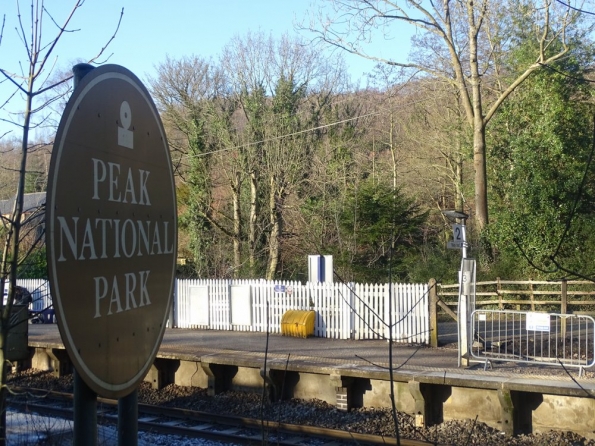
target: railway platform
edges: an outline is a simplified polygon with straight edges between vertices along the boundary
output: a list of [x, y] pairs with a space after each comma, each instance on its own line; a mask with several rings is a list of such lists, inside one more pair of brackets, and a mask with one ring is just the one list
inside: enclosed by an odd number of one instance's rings
[[[548, 430], [572, 430], [588, 438], [595, 438], [595, 370], [586, 369], [580, 378], [577, 371], [545, 366], [499, 363], [487, 371], [481, 363], [465, 368], [458, 367], [458, 352], [456, 346], [456, 327], [446, 328], [440, 340], [445, 347], [434, 348], [397, 344], [393, 344], [389, 354], [389, 342], [377, 340], [337, 340], [321, 338], [299, 338], [251, 332], [173, 329], [167, 329], [155, 362], [146, 379], [158, 388], [172, 383], [207, 388], [212, 395], [228, 390], [261, 391], [264, 384], [272, 398], [317, 398], [335, 405], [342, 410], [365, 406], [390, 407], [390, 385], [394, 386], [398, 409], [414, 415], [418, 425], [427, 426], [451, 419], [476, 418], [508, 434], [525, 433]], [[57, 374], [68, 373], [72, 370], [57, 327], [54, 323], [29, 325], [29, 342], [32, 368], [52, 370]], [[388, 370], [392, 354], [392, 371]]]

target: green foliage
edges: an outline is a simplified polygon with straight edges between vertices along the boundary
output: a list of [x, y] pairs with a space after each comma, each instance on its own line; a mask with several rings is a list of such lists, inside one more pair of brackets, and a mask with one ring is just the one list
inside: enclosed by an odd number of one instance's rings
[[44, 173], [35, 171], [36, 172], [27, 172], [25, 176], [25, 193], [34, 193], [46, 191], [45, 190], [47, 180]]
[[458, 273], [461, 263], [461, 257], [460, 250], [448, 250], [438, 246], [434, 240], [433, 243], [426, 243], [414, 251], [407, 253], [403, 260], [407, 274], [405, 281], [412, 283], [427, 283], [432, 277], [438, 281], [445, 284], [458, 282]]
[[[351, 240], [350, 249], [344, 254], [349, 254], [354, 280], [364, 282], [382, 282], [388, 280], [390, 274], [394, 281], [406, 277], [404, 257], [416, 249], [423, 241], [422, 226], [427, 218], [427, 213], [421, 211], [419, 205], [404, 195], [400, 189], [394, 190], [387, 185], [366, 181], [349, 192], [347, 204], [340, 216], [340, 223], [344, 238]], [[346, 255], [339, 259], [339, 263], [346, 263]]]
[[539, 274], [530, 264], [549, 270], [553, 266], [551, 257], [571, 268], [585, 268], [576, 262], [582, 257], [581, 252], [586, 248], [592, 251], [595, 246], [595, 233], [590, 222], [594, 218], [592, 205], [595, 194], [595, 165], [588, 166], [592, 148], [592, 109], [584, 100], [588, 93], [571, 58], [565, 65], [557, 65], [554, 70], [542, 70], [524, 83], [502, 108], [489, 130], [491, 153], [491, 224], [488, 230], [489, 239], [498, 252], [504, 271], [516, 272], [516, 276], [535, 277]]
[[275, 94], [273, 98], [273, 112], [277, 118], [284, 122], [295, 120], [297, 117], [298, 108], [306, 93], [305, 86], [298, 87], [292, 77], [288, 78], [282, 75], [275, 86]]
[[33, 251], [27, 256], [26, 261], [19, 265], [17, 276], [20, 279], [47, 279], [48, 275], [46, 253], [45, 247]]
[[209, 198], [211, 191], [210, 187], [209, 156], [205, 154], [208, 148], [205, 132], [205, 116], [200, 114], [196, 109], [191, 118], [186, 123], [188, 130], [187, 136], [188, 142], [188, 170], [186, 180], [189, 187], [185, 191], [182, 203], [184, 207], [184, 211], [179, 219], [180, 227], [188, 231], [190, 235], [190, 248], [193, 254], [195, 270], [199, 277], [205, 277], [210, 275], [208, 250], [211, 239], [210, 230], [210, 224], [207, 217], [209, 210]]

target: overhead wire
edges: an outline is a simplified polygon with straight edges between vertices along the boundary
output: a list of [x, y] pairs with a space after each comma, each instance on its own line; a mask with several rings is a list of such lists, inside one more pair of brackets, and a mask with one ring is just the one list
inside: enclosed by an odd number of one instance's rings
[[569, 2], [565, 2], [561, 0], [556, 0], [556, 2], [566, 7], [575, 11], [589, 15], [595, 15], [595, 12], [593, 12], [580, 8], [570, 5], [570, 3]]
[[[322, 125], [302, 130], [261, 140], [215, 150], [191, 155], [187, 154], [182, 155], [180, 159], [198, 158], [209, 155], [230, 151], [278, 140], [288, 138], [302, 134], [311, 132], [335, 126], [360, 119], [361, 119], [382, 114], [386, 110], [384, 110], [364, 114]], [[422, 100], [414, 101], [402, 105], [412, 105], [428, 101], [430, 99], [426, 99]]]
[[196, 158], [228, 151], [239, 149], [269, 142], [294, 136], [305, 133], [307, 133], [341, 124], [359, 119], [365, 118], [371, 116], [380, 114], [382, 112], [375, 112], [363, 115], [362, 115], [323, 125], [312, 128], [302, 130], [291, 133], [256, 141], [235, 146], [192, 155], [186, 154], [180, 158]]

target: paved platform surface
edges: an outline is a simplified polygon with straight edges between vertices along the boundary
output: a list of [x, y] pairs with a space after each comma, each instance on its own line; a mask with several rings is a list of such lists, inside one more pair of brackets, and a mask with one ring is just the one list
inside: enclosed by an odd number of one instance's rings
[[[268, 344], [268, 359], [278, 361], [306, 361], [310, 364], [316, 364], [325, 369], [334, 367], [345, 368], [365, 368], [372, 366], [386, 367], [389, 363], [389, 343], [381, 340], [338, 340], [312, 337], [305, 339], [272, 334], [268, 337], [263, 333], [207, 330], [166, 329], [158, 355], [160, 357], [199, 361], [208, 356], [227, 357], [232, 361], [234, 357], [251, 358], [258, 360], [263, 359]], [[423, 346], [413, 346], [394, 343], [392, 347], [392, 364], [396, 370], [430, 374], [445, 373], [495, 379], [499, 377], [505, 380], [515, 376], [518, 380], [519, 375], [538, 380], [540, 375], [557, 380], [570, 380], [577, 378], [578, 370], [571, 369], [571, 375], [558, 367], [511, 363], [496, 363], [491, 370], [485, 371], [483, 364], [476, 363], [467, 368], [459, 368], [458, 364], [456, 344], [449, 343], [447, 347], [432, 348]], [[29, 345], [37, 347], [64, 347], [56, 324], [33, 324], [29, 326]], [[585, 369], [582, 379], [594, 380], [595, 376], [595, 369]], [[452, 333], [444, 336], [450, 336], [449, 341], [453, 341]]]

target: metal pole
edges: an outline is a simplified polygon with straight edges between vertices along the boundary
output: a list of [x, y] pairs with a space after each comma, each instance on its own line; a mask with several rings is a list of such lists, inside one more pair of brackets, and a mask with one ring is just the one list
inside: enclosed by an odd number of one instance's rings
[[76, 89], [79, 83], [85, 75], [89, 73], [89, 72], [95, 68], [91, 65], [86, 63], [81, 63], [76, 65], [72, 67], [73, 77], [73, 88]]
[[87, 385], [83, 380], [78, 372], [75, 369], [74, 376], [74, 393], [73, 446], [97, 446], [97, 394], [91, 389]]
[[464, 265], [467, 258], [466, 225], [466, 218], [461, 218], [462, 255], [461, 262], [461, 266], [459, 274], [459, 303], [458, 307], [459, 311], [459, 351], [458, 366], [466, 367], [469, 365], [467, 357], [468, 353], [468, 303], [467, 282], [468, 278], [464, 269]]
[[[84, 382], [79, 373], [75, 369], [74, 374], [74, 391], [73, 446], [97, 446], [97, 394]], [[91, 64], [78, 64], [72, 67], [74, 89], [76, 89], [82, 78], [94, 68]]]
[[138, 442], [138, 390], [136, 389], [128, 395], [119, 399], [118, 400], [118, 446], [137, 446]]
[[465, 222], [466, 224], [466, 219], [462, 219], [461, 229], [462, 235], [463, 246], [462, 247], [462, 259], [466, 259], [467, 257], [467, 251], [466, 232], [466, 227]]

